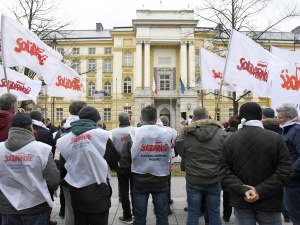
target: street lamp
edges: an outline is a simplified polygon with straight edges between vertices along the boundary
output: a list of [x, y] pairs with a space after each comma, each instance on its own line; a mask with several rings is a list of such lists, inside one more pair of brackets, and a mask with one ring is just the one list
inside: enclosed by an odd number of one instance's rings
[[[55, 112], [55, 97], [52, 96], [51, 99], [51, 122], [54, 123], [54, 120], [55, 116], [54, 118]], [[54, 37], [51, 42], [51, 46], [52, 45], [54, 50], [56, 51], [56, 48], [57, 44], [58, 44], [56, 39], [56, 35], [54, 35]]]
[[294, 36], [294, 44], [293, 42], [294, 46], [294, 51], [296, 51], [296, 44], [299, 44], [300, 42], [298, 38], [298, 36], [300, 35], [296, 34]]

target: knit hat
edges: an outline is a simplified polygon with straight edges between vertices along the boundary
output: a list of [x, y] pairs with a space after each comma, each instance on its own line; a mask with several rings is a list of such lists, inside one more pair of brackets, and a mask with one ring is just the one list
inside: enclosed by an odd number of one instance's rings
[[275, 114], [275, 111], [271, 108], [265, 108], [264, 110], [263, 108], [262, 115], [268, 118], [274, 118]]
[[254, 120], [261, 120], [262, 118], [262, 112], [261, 108], [257, 103], [253, 102], [248, 102], [244, 104], [240, 107], [239, 116], [239, 118], [240, 120], [244, 118], [247, 120], [245, 121]]
[[95, 122], [96, 123], [101, 119], [100, 115], [98, 111], [95, 107], [91, 106], [85, 106], [79, 111], [78, 115], [80, 119], [89, 119]]
[[10, 122], [11, 126], [11, 127], [15, 127], [26, 128], [32, 124], [32, 120], [30, 116], [28, 114], [19, 112], [13, 116]]

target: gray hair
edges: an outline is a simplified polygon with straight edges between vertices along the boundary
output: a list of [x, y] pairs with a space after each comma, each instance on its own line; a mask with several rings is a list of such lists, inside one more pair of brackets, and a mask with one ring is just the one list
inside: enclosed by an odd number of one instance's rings
[[118, 118], [120, 123], [128, 123], [130, 120], [130, 114], [124, 111], [119, 114], [119, 118]]
[[9, 111], [11, 110], [13, 106], [18, 104], [17, 96], [11, 93], [7, 93], [0, 96], [0, 108], [1, 110], [5, 110]]
[[276, 107], [276, 111], [277, 113], [281, 112], [282, 113], [284, 117], [290, 117], [290, 115], [292, 119], [297, 117], [298, 116], [298, 112], [296, 107], [293, 104], [289, 103], [285, 103], [283, 104], [277, 108]]
[[206, 109], [203, 107], [199, 106], [195, 108], [193, 112], [193, 120], [195, 121], [203, 119], [207, 119], [208, 117], [208, 113]]

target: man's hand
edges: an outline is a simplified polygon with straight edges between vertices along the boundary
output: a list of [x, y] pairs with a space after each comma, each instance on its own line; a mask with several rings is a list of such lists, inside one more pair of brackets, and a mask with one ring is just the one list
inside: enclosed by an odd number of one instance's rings
[[243, 185], [249, 188], [251, 189], [247, 191], [246, 190], [244, 200], [249, 203], [252, 203], [258, 200], [259, 200], [259, 195], [254, 187], [249, 185]]

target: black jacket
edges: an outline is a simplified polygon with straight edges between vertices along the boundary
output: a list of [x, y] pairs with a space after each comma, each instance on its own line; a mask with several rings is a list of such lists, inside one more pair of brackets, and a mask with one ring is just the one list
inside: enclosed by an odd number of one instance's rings
[[[264, 129], [260, 127], [250, 126], [244, 126], [243, 128], [235, 132], [226, 138], [219, 160], [219, 174], [222, 178], [222, 180], [230, 192], [230, 204], [234, 207], [258, 211], [271, 212], [282, 211], [283, 185], [289, 181], [293, 174], [293, 169], [287, 148], [281, 136], [275, 132]], [[250, 189], [243, 185], [249, 185], [254, 186], [259, 195], [259, 200], [253, 203], [249, 203], [243, 200], [246, 191]]]
[[54, 158], [55, 155], [55, 151], [56, 147], [55, 146], [56, 144], [55, 139], [54, 139], [52, 134], [49, 130], [42, 127], [38, 126], [34, 124], [33, 125], [33, 129], [37, 132], [38, 136], [38, 140], [36, 141], [39, 141], [49, 145], [52, 147], [52, 152]]

